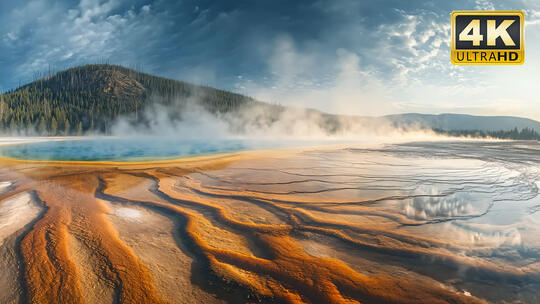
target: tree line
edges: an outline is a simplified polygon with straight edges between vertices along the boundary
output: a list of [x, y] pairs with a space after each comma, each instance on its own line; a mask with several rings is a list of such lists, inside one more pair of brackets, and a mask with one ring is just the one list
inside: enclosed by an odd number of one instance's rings
[[516, 127], [515, 129], [504, 131], [505, 130], [493, 131], [467, 130], [445, 130], [437, 128], [433, 129], [434, 133], [455, 137], [462, 137], [485, 138], [507, 139], [516, 140], [540, 140], [540, 134], [531, 128], [524, 128], [520, 130]]

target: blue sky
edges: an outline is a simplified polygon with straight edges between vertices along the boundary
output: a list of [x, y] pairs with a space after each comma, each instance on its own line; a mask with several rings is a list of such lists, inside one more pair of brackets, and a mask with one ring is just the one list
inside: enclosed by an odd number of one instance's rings
[[[0, 89], [6, 90], [31, 80], [36, 72], [62, 69], [66, 67], [105, 60], [130, 67], [142, 66], [145, 72], [241, 92], [270, 102], [315, 108], [334, 113], [369, 115], [378, 115], [407, 112], [439, 113], [450, 112], [489, 115], [516, 115], [540, 119], [540, 89], [538, 72], [540, 68], [540, 2], [527, 0], [495, 1], [488, 0], [420, 1], [383, 0], [379, 1], [344, 0], [312, 1], [267, 1], [79, 0], [45, 0], [17, 1], [3, 0], [0, 5]], [[450, 11], [470, 9], [524, 10], [526, 15], [525, 43], [527, 60], [523, 66], [451, 66], [449, 54]]]

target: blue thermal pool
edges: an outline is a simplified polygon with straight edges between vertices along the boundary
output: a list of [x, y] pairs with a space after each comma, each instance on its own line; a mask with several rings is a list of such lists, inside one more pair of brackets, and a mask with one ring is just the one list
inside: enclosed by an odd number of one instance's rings
[[142, 161], [211, 154], [232, 152], [255, 149], [263, 149], [312, 145], [314, 142], [267, 141], [225, 140], [191, 140], [169, 139], [154, 139], [146, 138], [140, 139], [94, 138], [93, 139], [53, 141], [12, 145], [0, 147], [0, 155], [7, 157], [28, 160], [67, 161]]

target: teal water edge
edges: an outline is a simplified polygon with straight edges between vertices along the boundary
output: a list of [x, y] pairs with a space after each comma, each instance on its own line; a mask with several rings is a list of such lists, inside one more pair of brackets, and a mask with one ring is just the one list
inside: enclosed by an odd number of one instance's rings
[[135, 139], [103, 138], [92, 139], [57, 141], [23, 144], [13, 145], [0, 147], [0, 156], [26, 160], [53, 161], [143, 161], [222, 153], [226, 153], [257, 149], [265, 149], [313, 145], [318, 143], [310, 141], [265, 141], [243, 140], [199, 140], [163, 139], [139, 138]]

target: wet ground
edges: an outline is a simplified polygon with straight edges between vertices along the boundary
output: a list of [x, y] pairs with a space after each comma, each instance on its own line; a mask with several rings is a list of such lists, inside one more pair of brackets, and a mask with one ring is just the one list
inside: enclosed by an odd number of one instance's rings
[[532, 142], [461, 142], [424, 142], [384, 145], [368, 148], [350, 145], [281, 151], [250, 152], [158, 163], [123, 164], [75, 163], [37, 163], [6, 160], [0, 175], [0, 214], [12, 219], [17, 210], [32, 208], [35, 218], [19, 223], [0, 224], [0, 232], [6, 231], [2, 252], [10, 252], [9, 261], [23, 266], [11, 269], [10, 275], [17, 283], [10, 298], [46, 302], [51, 298], [61, 297], [75, 303], [97, 298], [103, 302], [190, 303], [250, 302], [307, 303], [381, 302], [390, 303], [538, 303], [540, 299], [540, 198], [537, 193], [540, 170], [540, 145]]

